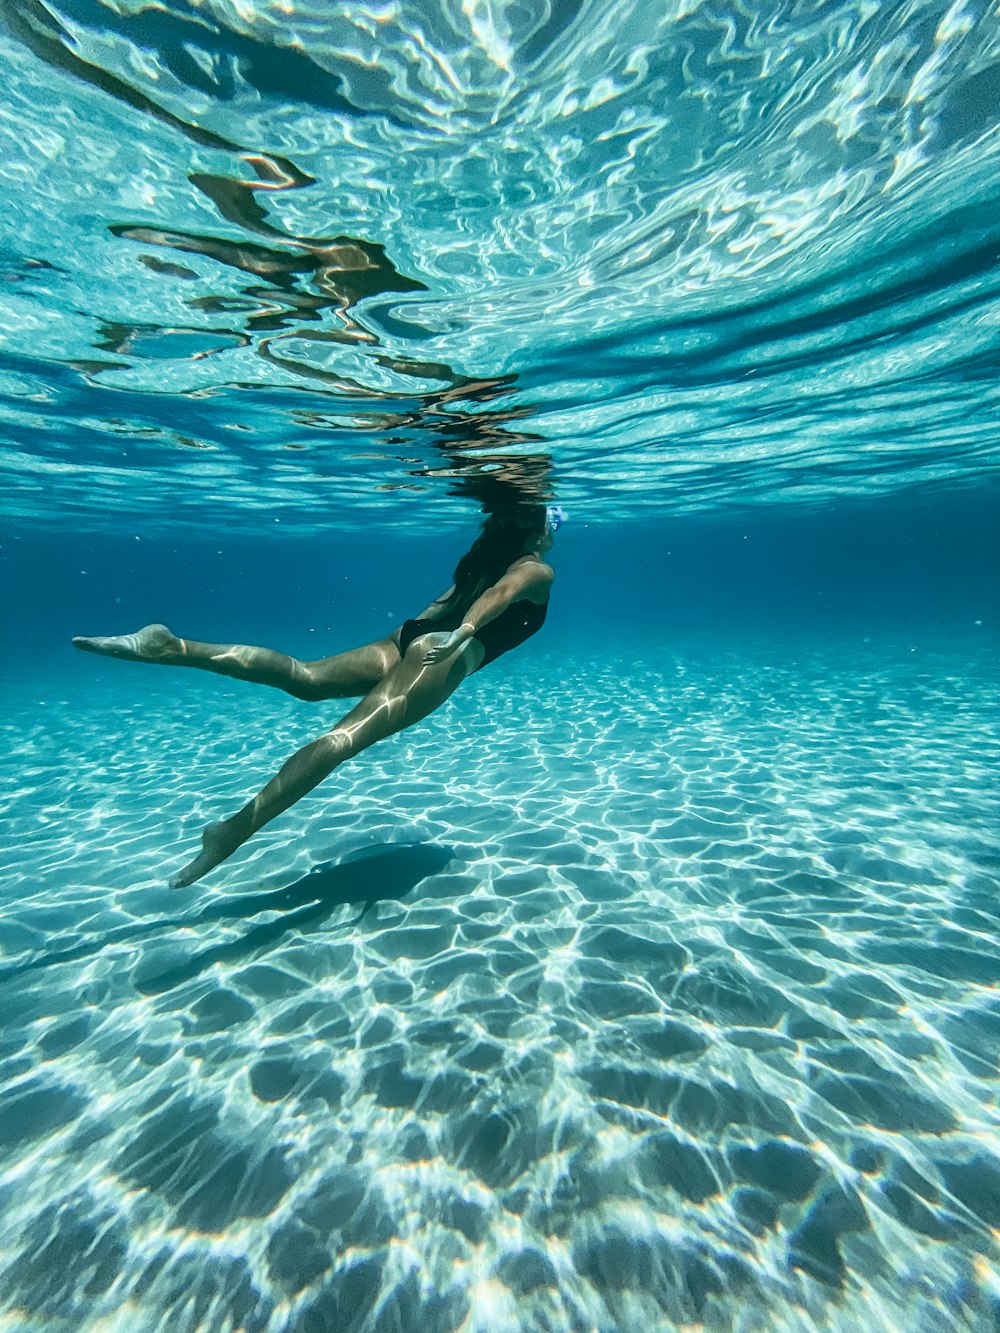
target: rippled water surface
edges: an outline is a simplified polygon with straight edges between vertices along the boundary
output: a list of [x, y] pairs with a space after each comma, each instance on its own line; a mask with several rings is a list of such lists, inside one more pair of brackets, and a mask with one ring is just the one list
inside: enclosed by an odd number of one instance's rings
[[302, 525], [351, 518], [380, 501], [376, 486], [428, 487], [441, 442], [530, 453], [539, 436], [558, 463], [563, 499], [700, 508], [775, 497], [806, 500], [982, 474], [996, 465], [1000, 21], [986, 0], [945, 3], [436, 4], [172, 3], [4, 3], [1, 174], [8, 229], [3, 250], [3, 427], [10, 442], [16, 512], [51, 519], [50, 486], [92, 524], [123, 508], [163, 522], [228, 512], [245, 522], [280, 504]]
[[[0, 1329], [5, 1333], [645, 1333], [692, 1328], [749, 1333], [991, 1333], [1000, 1326], [1000, 749], [998, 423], [1000, 351], [1000, 12], [993, 3], [403, 2], [372, 6], [312, 0], [0, 0], [0, 440], [3, 474], [4, 763], [0, 789]], [[201, 673], [76, 655], [70, 635], [130, 631], [153, 619], [206, 639], [270, 644], [308, 659], [383, 635], [442, 591], [482, 512], [526, 500], [558, 501], [570, 512], [551, 557], [558, 576], [544, 633], [464, 684], [442, 711], [351, 763], [191, 890], [166, 889], [205, 824], [230, 812], [341, 711]]]

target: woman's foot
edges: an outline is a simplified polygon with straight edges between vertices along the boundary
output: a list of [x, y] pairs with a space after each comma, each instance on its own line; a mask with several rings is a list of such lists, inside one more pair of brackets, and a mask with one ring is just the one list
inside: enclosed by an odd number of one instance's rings
[[232, 854], [243, 840], [234, 834], [232, 827], [233, 820], [224, 820], [206, 826], [202, 833], [202, 852], [180, 871], [169, 880], [170, 888], [184, 888], [197, 881]]
[[126, 660], [149, 662], [165, 662], [182, 655], [181, 642], [164, 624], [151, 624], [132, 634], [103, 637], [73, 637], [73, 645], [84, 651]]

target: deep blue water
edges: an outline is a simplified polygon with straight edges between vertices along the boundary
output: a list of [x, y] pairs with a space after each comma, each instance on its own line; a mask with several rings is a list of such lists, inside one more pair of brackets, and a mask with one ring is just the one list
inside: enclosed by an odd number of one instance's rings
[[[1000, 539], [995, 487], [932, 489], [877, 501], [845, 501], [820, 508], [776, 507], [745, 512], [603, 521], [600, 506], [573, 512], [551, 559], [559, 580], [546, 628], [550, 642], [591, 648], [606, 635], [682, 647], [693, 637], [727, 648], [760, 636], [855, 641], [908, 637], [919, 647], [966, 645], [975, 655], [994, 659], [998, 648]], [[424, 531], [383, 529], [313, 534], [266, 532], [250, 538], [239, 532], [146, 534], [136, 522], [115, 531], [55, 534], [14, 526], [2, 550], [5, 621], [32, 656], [34, 669], [80, 666], [69, 649], [67, 633], [134, 628], [148, 619], [183, 620], [192, 636], [233, 640], [260, 633], [304, 656], [374, 638], [428, 602], [430, 590], [447, 587], [454, 564], [478, 529], [476, 515], [465, 508], [465, 530], [453, 523], [437, 534], [430, 514]], [[8, 657], [0, 669], [16, 680], [21, 666]]]
[[[412, 3], [0, 0], [0, 605], [5, 751], [0, 810], [7, 865], [0, 883], [0, 1328], [275, 1333], [889, 1329], [998, 1329], [1000, 958], [1000, 18], [986, 0], [897, 3]], [[165, 888], [207, 822], [229, 814], [342, 710], [217, 677], [80, 656], [69, 639], [163, 621], [190, 638], [264, 644], [310, 659], [382, 636], [444, 589], [486, 510], [541, 499], [569, 511], [550, 559], [558, 575], [544, 632], [464, 685], [441, 712], [348, 765], [205, 880], [178, 895]]]

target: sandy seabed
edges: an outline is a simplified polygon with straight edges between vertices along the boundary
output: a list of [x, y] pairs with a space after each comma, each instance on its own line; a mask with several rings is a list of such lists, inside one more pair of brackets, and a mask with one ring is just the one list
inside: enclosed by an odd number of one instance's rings
[[471, 680], [438, 716], [351, 763], [199, 885], [173, 893], [164, 880], [193, 854], [200, 824], [232, 812], [294, 750], [336, 718], [337, 704], [309, 705], [210, 676], [89, 660], [74, 674], [19, 684], [7, 712], [1, 831], [7, 854], [0, 927], [0, 1330], [297, 1333], [720, 1330], [992, 1330], [1000, 1321], [1000, 991], [1000, 708], [997, 673], [982, 657], [829, 646], [811, 651], [512, 658]]

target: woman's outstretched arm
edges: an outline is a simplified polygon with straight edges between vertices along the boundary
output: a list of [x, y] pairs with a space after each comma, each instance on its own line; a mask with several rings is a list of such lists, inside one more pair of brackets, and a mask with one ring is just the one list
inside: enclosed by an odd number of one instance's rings
[[485, 591], [470, 607], [462, 624], [445, 639], [429, 648], [424, 660], [429, 664], [441, 661], [455, 652], [481, 628], [495, 619], [513, 604], [521, 600], [544, 601], [555, 576], [552, 568], [540, 561], [531, 560], [510, 569], [500, 580]]

